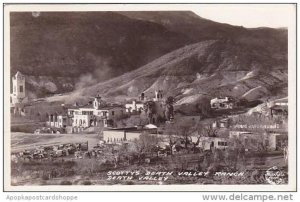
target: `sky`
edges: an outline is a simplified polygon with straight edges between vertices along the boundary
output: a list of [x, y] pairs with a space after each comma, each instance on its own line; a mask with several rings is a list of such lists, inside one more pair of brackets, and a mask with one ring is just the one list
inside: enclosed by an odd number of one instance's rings
[[279, 4], [269, 5], [271, 4], [265, 5], [264, 4], [258, 5], [221, 5], [211, 4], [209, 5], [200, 5], [193, 11], [198, 15], [204, 18], [212, 20], [217, 22], [226, 23], [233, 25], [242, 26], [249, 28], [262, 27], [269, 27], [276, 28], [287, 27], [292, 19], [293, 15], [290, 14], [294, 12], [295, 8], [294, 5], [285, 5]]
[[[143, 11], [152, 10], [150, 11], [159, 10], [191, 10], [198, 15], [202, 17], [213, 21], [250, 28], [263, 27], [279, 28], [292, 26], [295, 21], [296, 6], [292, 4], [169, 4], [148, 4], [150, 5], [142, 4], [105, 4], [101, 5], [91, 5], [76, 7], [76, 5], [57, 5], [57, 7], [47, 5], [35, 7], [36, 11], [43, 11], [64, 10], [93, 11], [108, 10], [115, 11], [128, 10]], [[28, 6], [25, 10], [32, 11], [32, 7]], [[35, 13], [37, 18], [40, 14]], [[21, 7], [24, 9], [25, 6]]]

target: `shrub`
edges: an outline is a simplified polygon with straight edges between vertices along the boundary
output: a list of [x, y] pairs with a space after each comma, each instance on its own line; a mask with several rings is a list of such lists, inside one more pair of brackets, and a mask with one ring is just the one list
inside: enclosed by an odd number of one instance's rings
[[49, 176], [45, 175], [43, 175], [42, 178], [44, 180], [49, 180]]
[[72, 182], [65, 180], [63, 181], [61, 181], [60, 185], [72, 185]]
[[126, 180], [125, 185], [134, 185], [134, 182], [132, 181], [127, 181]]
[[91, 181], [87, 180], [86, 180], [82, 182], [82, 185], [92, 185]]
[[29, 123], [25, 125], [21, 125], [11, 126], [11, 132], [18, 132], [33, 133], [34, 131], [44, 125], [40, 124], [37, 124], [37, 125], [33, 123]]

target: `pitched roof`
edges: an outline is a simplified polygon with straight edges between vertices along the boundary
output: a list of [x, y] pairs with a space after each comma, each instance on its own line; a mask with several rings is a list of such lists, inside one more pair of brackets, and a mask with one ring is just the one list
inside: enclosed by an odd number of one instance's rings
[[78, 107], [80, 108], [93, 109], [94, 109], [93, 104], [89, 104], [84, 106]]
[[276, 110], [288, 110], [288, 106], [284, 105], [275, 105], [271, 107], [271, 109]]
[[20, 77], [24, 77], [24, 75], [20, 72], [19, 71], [12, 77], [15, 78]]
[[145, 128], [150, 129], [157, 129], [157, 126], [153, 124], [148, 124], [144, 126]]

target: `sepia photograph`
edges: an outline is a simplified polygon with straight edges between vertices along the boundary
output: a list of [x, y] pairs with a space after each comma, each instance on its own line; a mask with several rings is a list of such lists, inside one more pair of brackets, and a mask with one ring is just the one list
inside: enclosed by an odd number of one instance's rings
[[296, 6], [291, 4], [93, 4], [74, 5], [70, 4], [6, 4], [4, 11], [4, 190], [9, 191], [118, 191], [228, 191], [236, 190], [259, 191], [296, 191]]

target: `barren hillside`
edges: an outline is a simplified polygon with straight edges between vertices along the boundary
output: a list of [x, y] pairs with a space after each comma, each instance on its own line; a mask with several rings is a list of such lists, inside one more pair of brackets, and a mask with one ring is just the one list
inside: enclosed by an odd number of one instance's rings
[[163, 90], [166, 96], [172, 95], [176, 98], [177, 104], [192, 103], [196, 102], [203, 96], [211, 97], [215, 96], [228, 95], [238, 98], [244, 97], [249, 100], [264, 99], [271, 97], [276, 97], [279, 93], [282, 97], [287, 94], [287, 57], [285, 52], [276, 54], [269, 53], [267, 49], [258, 50], [240, 43], [236, 43], [229, 40], [210, 40], [189, 45], [171, 52], [138, 69], [104, 82], [85, 88], [76, 91], [65, 96], [60, 96], [54, 97], [48, 100], [64, 100], [70, 103], [76, 100], [85, 100], [95, 95], [100, 94], [104, 97], [111, 98], [121, 101], [125, 99], [137, 97], [143, 91], [149, 96], [157, 89]]

